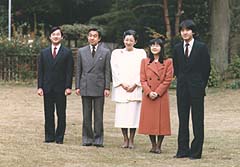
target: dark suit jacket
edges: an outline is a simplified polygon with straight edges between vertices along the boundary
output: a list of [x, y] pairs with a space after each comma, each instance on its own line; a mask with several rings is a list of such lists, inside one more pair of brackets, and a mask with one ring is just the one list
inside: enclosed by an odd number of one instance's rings
[[110, 63], [110, 58], [111, 54], [109, 50], [100, 45], [98, 45], [94, 58], [93, 59], [91, 52], [90, 47], [88, 44], [87, 46], [80, 48], [78, 52], [77, 66], [76, 75], [76, 89], [80, 89], [80, 92], [81, 96], [104, 96], [104, 90], [106, 89], [110, 89], [111, 72]]
[[210, 63], [210, 57], [206, 45], [200, 41], [194, 40], [193, 46], [190, 55], [188, 59], [184, 54], [183, 42], [182, 42], [178, 44], [174, 47], [173, 57], [174, 67], [174, 72], [177, 78], [177, 95], [180, 95], [182, 90], [184, 90], [188, 89], [189, 92], [192, 97], [200, 97], [205, 95], [205, 89], [207, 85], [210, 73], [211, 68]]
[[73, 59], [71, 50], [61, 45], [57, 54], [56, 58], [54, 59], [52, 55], [51, 46], [42, 50], [40, 54], [39, 60], [38, 63], [38, 88], [42, 88], [45, 94], [51, 91], [58, 92], [63, 92], [68, 88], [72, 88], [73, 65]]

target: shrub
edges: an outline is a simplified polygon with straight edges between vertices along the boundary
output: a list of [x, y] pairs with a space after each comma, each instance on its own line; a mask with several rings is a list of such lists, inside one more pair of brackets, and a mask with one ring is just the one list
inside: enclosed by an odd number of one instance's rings
[[104, 32], [102, 28], [102, 27], [94, 25], [75, 24], [71, 25], [67, 24], [63, 25], [62, 24], [61, 28], [64, 34], [64, 36], [66, 39], [67, 40], [79, 40], [80, 42], [80, 46], [84, 45], [86, 44], [85, 40], [87, 35], [87, 33], [89, 29], [95, 27], [93, 28], [97, 28], [102, 32], [100, 33], [104, 34]]
[[232, 61], [229, 65], [227, 71], [227, 73], [230, 79], [236, 79], [240, 78], [240, 56], [233, 56]]
[[0, 71], [2, 75], [3, 73], [2, 80], [8, 81], [12, 80], [19, 81], [26, 81], [31, 80], [36, 78], [37, 58], [37, 56], [40, 52], [41, 48], [46, 47], [47, 44], [46, 39], [43, 43], [39, 38], [34, 41], [33, 41], [26, 39], [11, 39], [13, 40], [9, 41], [6, 39], [0, 39], [0, 64], [2, 68], [1, 67]]
[[214, 65], [212, 64], [211, 66], [211, 70], [208, 82], [208, 87], [218, 87], [220, 84], [221, 78]]

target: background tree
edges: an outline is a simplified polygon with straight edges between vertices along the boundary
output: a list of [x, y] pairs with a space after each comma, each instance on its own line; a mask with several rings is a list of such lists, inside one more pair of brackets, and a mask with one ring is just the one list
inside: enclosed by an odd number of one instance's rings
[[211, 1], [211, 55], [213, 59], [216, 69], [221, 75], [225, 72], [228, 66], [229, 45], [230, 24], [230, 15], [229, 0], [219, 0], [215, 1]]

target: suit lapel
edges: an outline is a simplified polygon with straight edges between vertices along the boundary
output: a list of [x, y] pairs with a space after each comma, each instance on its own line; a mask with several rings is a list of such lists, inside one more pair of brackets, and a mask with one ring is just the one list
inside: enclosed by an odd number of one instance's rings
[[185, 59], [184, 51], [183, 42], [181, 42], [181, 44], [179, 48], [179, 53], [181, 53], [182, 58]]
[[95, 54], [93, 58], [90, 50], [90, 46], [89, 49], [89, 54], [88, 58], [90, 63], [89, 67], [90, 67], [88, 70], [88, 72], [93, 69], [101, 55], [102, 49], [100, 46], [98, 46]]
[[197, 43], [196, 45], [196, 39], [193, 44], [191, 52], [189, 56], [190, 60], [191, 59], [195, 56], [193, 55], [197, 55], [195, 53], [196, 49], [197, 45], [196, 47]]
[[196, 58], [198, 54], [196, 53], [198, 49], [197, 50], [198, 45], [196, 39], [193, 44], [189, 59], [189, 64], [191, 67], [193, 63], [194, 65], [194, 61], [196, 61]]
[[[84, 54], [86, 59], [86, 63], [88, 64], [87, 67], [89, 67], [87, 71], [89, 72], [93, 67], [94, 65], [94, 58], [92, 56], [91, 49], [90, 51], [90, 46], [87, 46], [84, 52], [87, 52]], [[96, 52], [95, 55], [96, 57]]]
[[153, 63], [149, 64], [149, 66], [148, 66], [150, 70], [154, 72], [157, 76], [160, 76], [160, 72], [163, 68], [164, 70], [164, 66], [159, 63], [151, 62]]
[[48, 61], [51, 66], [54, 60], [52, 54], [51, 47], [49, 47], [46, 52], [46, 56]]
[[93, 64], [94, 66], [99, 58], [101, 51], [101, 47], [99, 45], [96, 51], [95, 55], [93, 59], [94, 63]]

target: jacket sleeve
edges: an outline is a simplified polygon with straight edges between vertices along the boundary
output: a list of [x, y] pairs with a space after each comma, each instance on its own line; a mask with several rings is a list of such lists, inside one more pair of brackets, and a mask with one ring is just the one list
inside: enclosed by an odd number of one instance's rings
[[111, 54], [109, 50], [108, 50], [106, 54], [105, 69], [105, 89], [111, 90], [110, 89], [111, 75], [111, 64], [110, 66]]
[[175, 46], [173, 53], [173, 64], [174, 72], [174, 76], [178, 77], [178, 62], [176, 48]]
[[43, 88], [43, 74], [44, 76], [43, 67], [43, 57], [42, 50], [38, 58], [38, 89], [41, 88]]
[[118, 58], [118, 54], [117, 50], [114, 50], [112, 53], [111, 58], [111, 62], [110, 60], [111, 64], [112, 76], [113, 87], [118, 87], [121, 83], [122, 85], [121, 81], [122, 82], [120, 74], [120, 70], [118, 65], [119, 65], [118, 59], [116, 58]]
[[75, 89], [80, 89], [80, 82], [82, 71], [82, 62], [80, 49], [79, 49], [77, 57], [76, 71], [75, 78]]
[[167, 68], [166, 71], [165, 77], [163, 81], [157, 88], [155, 91], [160, 97], [167, 91], [171, 84], [171, 83], [173, 76], [173, 66], [172, 59], [168, 59], [167, 63], [166, 64], [167, 67], [165, 68]]
[[203, 69], [202, 74], [204, 82], [204, 86], [206, 87], [208, 83], [208, 80], [210, 75], [211, 67], [210, 56], [207, 48], [205, 44], [203, 49], [200, 50], [204, 53], [200, 54], [202, 55], [202, 60], [203, 64], [202, 62], [204, 68]]
[[[139, 56], [141, 60], [138, 60], [141, 62], [136, 65], [138, 65], [137, 69], [139, 69], [139, 65], [141, 69], [141, 64], [142, 60], [146, 58], [147, 57], [146, 53], [144, 49], [140, 49]], [[136, 80], [135, 84], [140, 87], [141, 86], [140, 75], [141, 74], [137, 75], [136, 76], [135, 82]]]
[[66, 88], [72, 89], [72, 83], [73, 71], [74, 63], [73, 59], [72, 52], [70, 49], [67, 54], [68, 57], [66, 67], [67, 65], [66, 70], [66, 83], [65, 88], [68, 89]]
[[140, 74], [140, 80], [143, 90], [143, 94], [147, 96], [148, 96], [148, 94], [152, 91], [148, 85], [147, 80], [146, 71], [145, 66], [146, 68], [145, 64], [148, 59], [142, 59], [141, 63]]

